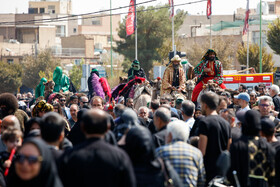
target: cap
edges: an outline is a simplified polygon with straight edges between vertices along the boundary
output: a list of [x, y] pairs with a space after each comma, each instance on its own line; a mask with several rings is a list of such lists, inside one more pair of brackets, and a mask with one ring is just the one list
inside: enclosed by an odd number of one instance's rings
[[245, 93], [241, 93], [236, 97], [234, 98], [245, 100], [247, 102], [251, 101], [250, 100], [250, 98], [249, 94]]
[[181, 57], [180, 59], [179, 55], [175, 55], [171, 60], [171, 62], [176, 61], [181, 61]]

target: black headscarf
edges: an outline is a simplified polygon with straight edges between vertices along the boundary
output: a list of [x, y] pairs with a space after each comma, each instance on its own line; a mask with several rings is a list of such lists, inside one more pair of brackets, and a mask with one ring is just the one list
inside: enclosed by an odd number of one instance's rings
[[32, 118], [25, 123], [25, 125], [24, 138], [26, 138], [29, 133], [31, 128], [34, 123], [37, 123], [39, 126], [41, 122], [41, 118], [37, 117], [33, 117], [35, 118]]
[[43, 161], [42, 159], [40, 170], [38, 175], [32, 179], [27, 181], [22, 180], [16, 173], [15, 171], [15, 167], [13, 164], [10, 171], [7, 177], [7, 186], [10, 187], [63, 187], [63, 186], [58, 176], [58, 175], [55, 163], [52, 156], [51, 151], [47, 145], [41, 139], [37, 138], [28, 138], [23, 142], [23, 146], [28, 143], [30, 143], [36, 146], [39, 150], [41, 157], [42, 155]]
[[261, 129], [261, 117], [259, 112], [255, 110], [248, 110], [245, 114], [245, 123], [242, 123], [242, 134], [248, 136], [258, 136]]
[[141, 126], [137, 126], [130, 129], [128, 133], [127, 132], [125, 148], [132, 161], [133, 165], [152, 165], [154, 164], [155, 156], [155, 148], [151, 134], [147, 129]]

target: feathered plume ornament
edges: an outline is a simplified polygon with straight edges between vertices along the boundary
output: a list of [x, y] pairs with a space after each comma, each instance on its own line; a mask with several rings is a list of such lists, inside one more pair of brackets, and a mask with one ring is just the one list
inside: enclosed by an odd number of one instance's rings
[[99, 79], [99, 83], [100, 82], [104, 92], [108, 97], [109, 95], [109, 100], [112, 96], [111, 93], [111, 89], [106, 78], [102, 77]]
[[92, 87], [94, 91], [96, 94], [96, 96], [99, 96], [103, 98], [103, 99], [105, 98], [105, 94], [102, 87], [100, 82], [99, 81], [100, 78], [95, 74], [93, 74], [91, 82], [92, 83]]

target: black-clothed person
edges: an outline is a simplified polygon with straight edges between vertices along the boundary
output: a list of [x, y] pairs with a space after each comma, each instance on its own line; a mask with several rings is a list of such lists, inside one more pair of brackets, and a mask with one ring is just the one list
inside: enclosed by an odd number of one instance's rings
[[229, 123], [224, 119], [221, 117], [217, 115], [210, 115], [200, 120], [199, 125], [199, 134], [201, 134], [207, 136], [207, 143], [206, 152], [204, 156], [204, 164], [206, 172], [206, 181], [208, 182], [212, 179], [217, 175], [216, 162], [219, 156], [222, 152], [222, 151], [226, 150], [228, 145], [228, 141], [231, 137], [231, 131]]
[[[37, 138], [28, 138], [23, 142], [23, 146], [22, 147], [26, 144], [31, 144], [35, 145], [38, 149], [42, 158], [39, 174], [33, 178], [27, 181], [21, 179], [18, 175], [15, 170], [15, 164], [12, 164], [9, 173], [7, 177], [7, 186], [10, 187], [63, 187], [63, 186], [58, 176], [55, 163], [53, 159], [53, 157], [50, 150], [46, 144], [41, 139]], [[23, 162], [27, 162], [26, 160]]]
[[[165, 180], [164, 175], [159, 159], [155, 155], [155, 148], [153, 142], [152, 137], [149, 131], [145, 127], [137, 126], [139, 127], [134, 127], [127, 132], [125, 149], [132, 161], [137, 183], [137, 187], [165, 187], [164, 182]], [[180, 179], [178, 175], [178, 182]], [[175, 170], [174, 171], [176, 174]]]
[[93, 109], [86, 111], [82, 118], [81, 126], [86, 137], [86, 141], [81, 144], [74, 147], [73, 150], [66, 151], [60, 165], [60, 175], [63, 182], [64, 186], [71, 187], [83, 186], [84, 187], [99, 186], [106, 187], [117, 186], [121, 187], [132, 186], [136, 186], [135, 178], [131, 162], [127, 154], [122, 150], [105, 142], [104, 138], [106, 131], [110, 128], [107, 114], [103, 111], [98, 109]]
[[231, 158], [231, 168], [229, 172], [229, 178], [232, 183], [235, 184], [235, 182], [232, 175], [232, 171], [236, 171], [241, 186], [255, 186], [253, 187], [262, 186], [268, 186], [268, 182], [273, 182], [272, 174], [274, 173], [274, 163], [275, 151], [269, 143], [263, 138], [259, 137], [259, 133], [261, 129], [260, 119], [260, 115], [257, 111], [253, 110], [248, 110], [245, 114], [244, 122], [242, 122], [242, 135], [240, 139], [232, 143], [230, 148]]
[[161, 146], [165, 145], [165, 141], [166, 135], [167, 129], [166, 131], [167, 126], [165, 126], [163, 127], [157, 131], [154, 135], [153, 133], [153, 140], [156, 148], [160, 147]]

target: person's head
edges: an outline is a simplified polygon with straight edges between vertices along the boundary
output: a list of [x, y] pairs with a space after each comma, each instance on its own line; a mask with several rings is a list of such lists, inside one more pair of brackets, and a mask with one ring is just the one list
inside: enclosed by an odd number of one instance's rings
[[1, 136], [2, 141], [3, 141], [7, 148], [7, 151], [10, 152], [12, 151], [12, 149], [20, 147], [22, 145], [23, 135], [22, 131], [14, 127], [10, 127], [4, 131]]
[[271, 119], [265, 118], [261, 120], [261, 136], [265, 137], [268, 139], [266, 140], [270, 142], [272, 137], [274, 136], [275, 132], [275, 126], [274, 122]]
[[72, 104], [70, 108], [70, 114], [73, 120], [76, 120], [77, 119], [77, 115], [79, 110], [79, 108], [77, 104]]
[[54, 186], [56, 185], [60, 186], [62, 185], [60, 180], [57, 176], [57, 172], [54, 161], [52, 156], [51, 151], [47, 145], [41, 139], [37, 138], [27, 138], [23, 143], [22, 147], [19, 148], [17, 158], [16, 156], [14, 168], [12, 168], [9, 174], [8, 179], [10, 186], [21, 186], [21, 184], [25, 184], [28, 182], [29, 186], [46, 186], [47, 183], [49, 187], [50, 186]]
[[127, 98], [126, 101], [126, 106], [130, 108], [134, 108], [134, 105], [133, 98]]
[[121, 115], [124, 111], [126, 108], [123, 104], [118, 104], [114, 107], [113, 111], [116, 118], [121, 116]]
[[135, 59], [132, 63], [131, 68], [132, 66], [133, 70], [137, 71], [140, 70], [140, 62], [139, 61]]
[[216, 53], [213, 51], [209, 51], [208, 49], [208, 56], [207, 57], [209, 58], [206, 58], [210, 61], [214, 61], [216, 57]]
[[257, 101], [257, 94], [255, 92], [251, 92], [250, 95], [250, 99], [249, 103], [252, 105], [256, 103]]
[[11, 127], [13, 127], [19, 130], [21, 130], [20, 122], [19, 121], [16, 116], [12, 115], [9, 115], [5, 117], [2, 121], [1, 128], [1, 132], [2, 132], [8, 128]]
[[66, 105], [66, 99], [63, 95], [59, 100], [60, 105], [63, 107]]
[[175, 55], [171, 60], [171, 61], [173, 65], [174, 69], [178, 69], [181, 61], [181, 57], [180, 59], [179, 55]]
[[230, 105], [231, 103], [231, 94], [229, 92], [225, 91], [221, 93], [221, 96], [225, 98], [227, 102], [227, 105]]
[[186, 122], [179, 120], [178, 120], [170, 122], [167, 126], [167, 134], [166, 143], [169, 143], [173, 141], [174, 140], [178, 141], [179, 140], [184, 142], [188, 142], [187, 141], [189, 137], [189, 127], [184, 123]]
[[260, 94], [260, 95], [264, 95], [265, 94], [264, 91], [265, 93], [265, 88], [266, 88], [265, 84], [259, 84], [258, 90]]
[[140, 117], [144, 119], [147, 119], [148, 118], [149, 110], [146, 106], [141, 106], [138, 110], [138, 117]]
[[175, 108], [177, 109], [181, 109], [182, 107], [182, 103], [184, 100], [185, 99], [181, 96], [178, 96], [175, 101]]
[[188, 100], [184, 101], [183, 101], [181, 106], [182, 116], [183, 114], [183, 119], [186, 120], [194, 115], [195, 109], [195, 105], [192, 101]]
[[70, 105], [74, 104], [78, 104], [78, 96], [74, 95], [73, 94], [70, 98]]
[[244, 93], [240, 93], [237, 97], [239, 106], [241, 106], [241, 108], [246, 108], [244, 107], [248, 106], [249, 100], [250, 102], [250, 97], [248, 93], [242, 92]]
[[42, 139], [46, 141], [48, 143], [57, 143], [57, 147], [61, 141], [62, 143], [62, 141], [64, 137], [64, 125], [65, 123], [63, 117], [57, 113], [53, 112], [50, 112], [43, 116], [40, 126], [41, 131], [41, 135]]
[[53, 104], [53, 108], [54, 112], [59, 113], [57, 114], [64, 115], [62, 113], [62, 109], [60, 103], [56, 102], [54, 103]]
[[19, 106], [18, 107], [18, 102], [16, 97], [13, 94], [9, 93], [4, 93], [0, 94], [0, 119], [2, 119], [7, 116], [15, 113]]
[[27, 98], [33, 98], [33, 96], [31, 92], [28, 92], [27, 94]]
[[32, 118], [25, 123], [25, 127], [24, 136], [25, 138], [29, 133], [29, 132], [36, 129], [40, 129], [41, 118], [35, 117], [36, 118]]
[[201, 97], [201, 104], [202, 114], [207, 115], [208, 115], [208, 113], [216, 110], [218, 106], [219, 101], [219, 97], [216, 93], [212, 92], [206, 92], [208, 93], [204, 93]]
[[247, 110], [244, 117], [244, 124], [242, 121], [242, 134], [248, 136], [259, 136], [259, 133], [261, 129], [261, 117], [259, 112], [255, 110]]
[[270, 96], [272, 97], [278, 94], [279, 92], [279, 86], [274, 84], [270, 87], [269, 93], [270, 91]]
[[233, 127], [235, 126], [235, 111], [234, 113], [233, 109], [223, 109], [225, 110], [221, 110], [220, 115], [222, 117], [226, 120], [228, 121], [232, 128]]
[[160, 104], [161, 103], [157, 100], [152, 100], [150, 104], [150, 107], [153, 113], [159, 108]]
[[268, 116], [270, 113], [274, 104], [273, 103], [272, 98], [269, 96], [263, 96], [259, 97], [259, 102], [258, 100], [259, 104], [258, 102], [259, 109], [261, 116]]
[[217, 108], [217, 112], [218, 114], [221, 110], [226, 109], [227, 109], [227, 99], [224, 97], [220, 96], [219, 99], [219, 103]]
[[239, 90], [240, 93], [248, 91], [247, 90], [247, 86], [242, 84], [239, 86], [238, 92]]
[[201, 116], [202, 116], [202, 111], [200, 107], [196, 107], [195, 109], [194, 118], [196, 119]]
[[171, 114], [170, 110], [164, 107], [161, 107], [157, 109], [154, 114], [153, 121], [154, 119], [154, 124], [157, 130], [159, 130], [165, 126], [169, 123], [171, 118]]
[[41, 101], [37, 103], [34, 107], [32, 111], [32, 116], [35, 117], [42, 117], [45, 113], [53, 111], [53, 106], [45, 101], [46, 100], [41, 100]]
[[238, 105], [238, 101], [237, 96], [239, 95], [239, 91], [234, 91], [231, 95], [233, 102], [234, 105]]
[[140, 126], [136, 126], [138, 127], [134, 127], [129, 130], [126, 136], [125, 142], [125, 149], [127, 152], [133, 164], [137, 164], [146, 165], [152, 164], [152, 163], [156, 157], [155, 156], [155, 148], [151, 133], [149, 131], [147, 128]]
[[86, 105], [87, 106], [89, 101], [87, 97], [86, 96], [82, 96], [80, 99], [80, 103], [79, 103], [81, 108], [84, 108], [82, 107]]
[[117, 104], [124, 104], [125, 99], [124, 98], [123, 96], [120, 96], [117, 102]]
[[110, 124], [108, 116], [108, 114], [104, 111], [100, 109], [96, 108], [88, 110], [87, 110], [83, 116], [82, 115], [82, 119], [81, 126], [82, 130], [87, 138], [94, 137], [103, 137], [109, 128], [110, 130]]
[[95, 108], [103, 110], [104, 108], [104, 103], [103, 99], [99, 96], [94, 96], [91, 100], [91, 108]]

